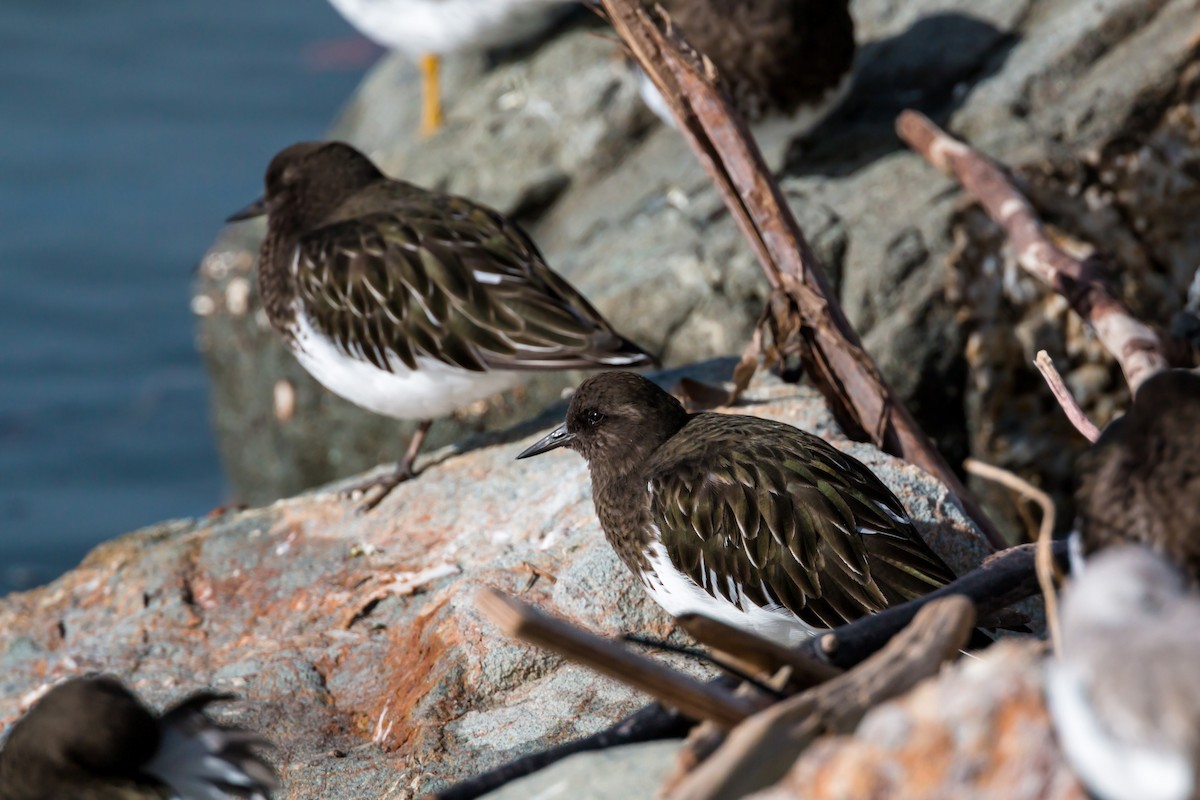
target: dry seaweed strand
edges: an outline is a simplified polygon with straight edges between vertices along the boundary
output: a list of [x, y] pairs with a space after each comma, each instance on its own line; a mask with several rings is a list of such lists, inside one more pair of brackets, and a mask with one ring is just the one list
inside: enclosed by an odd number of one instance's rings
[[911, 622], [883, 648], [853, 670], [763, 710], [734, 729], [720, 748], [665, 795], [671, 800], [734, 800], [768, 787], [781, 780], [807, 746], [821, 735], [850, 733], [870, 708], [908, 691], [957, 655], [971, 634], [975, 618], [973, 605], [966, 598], [956, 595], [942, 598], [924, 606]]
[[818, 261], [743, 122], [718, 86], [714, 66], [689, 46], [661, 9], [645, 9], [641, 0], [600, 0], [609, 20], [629, 51], [672, 109], [681, 132], [720, 191], [729, 210], [757, 256], [772, 290], [760, 326], [767, 335], [756, 337], [734, 373], [738, 392], [745, 388], [757, 366], [759, 354], [778, 362], [798, 355], [815, 386], [823, 393], [832, 413], [848, 435], [869, 437], [876, 446], [934, 474], [949, 488], [995, 549], [1007, 544], [963, 484], [889, 388], [842, 311]]
[[1002, 485], [1033, 501], [1040, 507], [1042, 514], [1036, 545], [1035, 563], [1038, 581], [1042, 591], [1045, 607], [1046, 621], [1054, 651], [1061, 652], [1061, 639], [1058, 623], [1056, 584], [1063, 578], [1056, 568], [1053, 552], [1053, 534], [1056, 518], [1056, 508], [1051, 496], [1010, 471], [970, 458], [964, 462], [964, 468], [970, 473]]
[[921, 113], [909, 110], [899, 116], [896, 127], [898, 135], [915, 151], [940, 170], [955, 177], [982, 206], [991, 219], [1003, 228], [1022, 267], [1065, 298], [1076, 313], [1090, 324], [1102, 343], [1120, 365], [1131, 391], [1135, 392], [1148, 377], [1169, 367], [1163, 343], [1155, 331], [1135, 318], [1124, 304], [1111, 293], [1105, 284], [1098, 259], [1091, 257], [1081, 261], [1065, 252], [1050, 239], [1031, 204], [1018, 190], [1001, 166], [968, 145], [952, 138]]

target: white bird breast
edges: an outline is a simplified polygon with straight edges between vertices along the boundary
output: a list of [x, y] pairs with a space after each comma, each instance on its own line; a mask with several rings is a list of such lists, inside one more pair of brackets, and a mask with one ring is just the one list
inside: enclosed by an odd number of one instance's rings
[[336, 347], [332, 341], [313, 327], [302, 308], [296, 308], [293, 353], [302, 366], [319, 382], [332, 392], [374, 413], [399, 419], [430, 420], [445, 416], [460, 408], [518, 385], [524, 378], [524, 373], [513, 371], [496, 371], [476, 372], [448, 365], [435, 359], [417, 357], [417, 370], [409, 370], [397, 357], [389, 359], [394, 371], [384, 370], [365, 360], [347, 355]]
[[330, 0], [337, 10], [366, 36], [381, 45], [415, 56], [426, 53], [443, 54], [467, 48], [487, 49], [515, 44], [538, 33], [552, 22], [558, 10], [574, 0]]

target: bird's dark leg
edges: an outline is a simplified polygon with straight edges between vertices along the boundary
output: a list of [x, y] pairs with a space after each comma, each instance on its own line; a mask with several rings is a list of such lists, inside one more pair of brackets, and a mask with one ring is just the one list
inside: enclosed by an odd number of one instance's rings
[[361, 514], [371, 511], [398, 485], [416, 476], [415, 463], [433, 420], [425, 420], [420, 422], [402, 459], [396, 464], [396, 468], [390, 473], [377, 478], [373, 478], [353, 486], [346, 490], [346, 494], [352, 496], [360, 492], [366, 495], [374, 492], [373, 496], [356, 509]]

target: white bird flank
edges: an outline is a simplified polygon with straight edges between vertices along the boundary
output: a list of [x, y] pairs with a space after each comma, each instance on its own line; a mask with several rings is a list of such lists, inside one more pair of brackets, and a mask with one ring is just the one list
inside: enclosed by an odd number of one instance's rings
[[555, 19], [555, 7], [563, 7], [572, 0], [331, 0], [332, 5], [365, 36], [385, 47], [403, 52], [413, 57], [427, 53], [445, 54], [464, 49], [488, 49], [516, 44], [535, 35]]
[[518, 371], [472, 371], [446, 364], [434, 358], [417, 357], [417, 370], [411, 370], [397, 357], [389, 356], [390, 371], [381, 369], [364, 358], [349, 356], [312, 325], [302, 307], [296, 307], [293, 331], [294, 353], [298, 361], [315, 379], [332, 392], [374, 413], [399, 419], [428, 420], [445, 416], [460, 408], [518, 385], [526, 377]]
[[[780, 605], [762, 607], [745, 598], [732, 580], [719, 578], [713, 570], [708, 570], [712, 583], [725, 579], [731, 595], [740, 599], [737, 604], [718, 596], [711, 595], [689, 577], [674, 567], [661, 540], [661, 531], [654, 525], [652, 542], [645, 552], [652, 570], [642, 575], [649, 594], [671, 616], [696, 613], [744, 630], [749, 630], [781, 645], [796, 645], [823, 631], [807, 624]], [[761, 589], [769, 596], [768, 586]]]

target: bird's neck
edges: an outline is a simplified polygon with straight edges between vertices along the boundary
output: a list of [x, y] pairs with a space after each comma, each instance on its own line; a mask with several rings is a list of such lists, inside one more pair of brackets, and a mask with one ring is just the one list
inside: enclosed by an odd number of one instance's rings
[[294, 322], [295, 313], [296, 281], [291, 262], [295, 257], [299, 237], [289, 231], [282, 231], [271, 229], [263, 242], [257, 274], [257, 282], [261, 304], [272, 326], [286, 337], [290, 335]]

